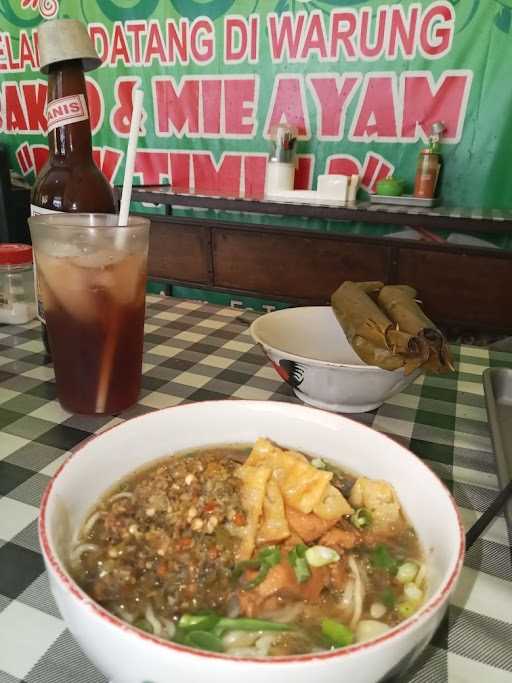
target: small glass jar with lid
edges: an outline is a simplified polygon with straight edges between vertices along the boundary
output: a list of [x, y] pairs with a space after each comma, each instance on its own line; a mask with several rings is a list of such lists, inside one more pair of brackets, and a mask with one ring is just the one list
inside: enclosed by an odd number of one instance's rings
[[36, 317], [36, 310], [34, 286], [33, 260], [32, 247], [26, 244], [8, 244], [0, 244], [0, 324], [12, 324], [16, 325], [27, 323]]

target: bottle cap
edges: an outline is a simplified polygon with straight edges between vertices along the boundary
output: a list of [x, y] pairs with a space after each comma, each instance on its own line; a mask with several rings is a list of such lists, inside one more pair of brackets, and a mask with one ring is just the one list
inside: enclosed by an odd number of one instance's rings
[[64, 60], [81, 59], [85, 72], [95, 69], [101, 64], [101, 60], [88, 33], [86, 25], [76, 19], [55, 19], [57, 20], [46, 21], [38, 26], [38, 46], [41, 72], [48, 74], [50, 65]]
[[0, 265], [14, 265], [31, 264], [33, 260], [32, 251], [32, 246], [25, 244], [5, 243], [0, 245]]

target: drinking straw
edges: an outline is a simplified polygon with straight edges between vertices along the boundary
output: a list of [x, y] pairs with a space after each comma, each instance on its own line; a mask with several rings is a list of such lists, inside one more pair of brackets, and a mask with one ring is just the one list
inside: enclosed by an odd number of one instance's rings
[[[128, 225], [129, 208], [131, 199], [135, 158], [138, 140], [143, 98], [143, 91], [137, 88], [133, 94], [133, 105], [124, 176], [120, 208], [118, 220], [118, 226], [123, 227]], [[100, 367], [96, 405], [96, 412], [100, 413], [105, 412], [105, 408], [110, 384], [115, 352], [117, 344], [118, 322], [118, 315], [114, 315], [110, 322]], [[125, 246], [126, 240], [126, 233], [122, 230], [117, 230], [115, 238], [115, 247], [121, 251]]]
[[144, 94], [142, 90], [136, 89], [133, 94], [133, 102], [132, 113], [124, 176], [118, 223], [119, 226], [126, 226], [128, 222], [129, 209], [131, 198], [135, 160], [137, 146], [139, 133], [139, 128]]

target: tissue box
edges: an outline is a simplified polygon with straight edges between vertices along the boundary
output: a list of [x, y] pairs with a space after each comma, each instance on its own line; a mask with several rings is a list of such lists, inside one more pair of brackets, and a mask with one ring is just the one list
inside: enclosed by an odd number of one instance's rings
[[345, 175], [330, 174], [318, 175], [317, 190], [321, 196], [337, 200], [346, 201], [348, 197], [348, 192], [350, 177]]

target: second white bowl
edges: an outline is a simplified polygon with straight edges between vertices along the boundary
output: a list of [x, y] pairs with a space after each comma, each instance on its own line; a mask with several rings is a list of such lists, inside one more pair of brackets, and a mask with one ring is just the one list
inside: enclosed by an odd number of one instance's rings
[[283, 309], [261, 316], [252, 323], [250, 330], [253, 340], [259, 344], [281, 378], [291, 386], [296, 396], [306, 403], [327, 410], [346, 413], [366, 412], [374, 409], [409, 385], [422, 372], [418, 370], [406, 376], [403, 369], [389, 371], [365, 364], [357, 355], [348, 341], [331, 308], [318, 306]]

